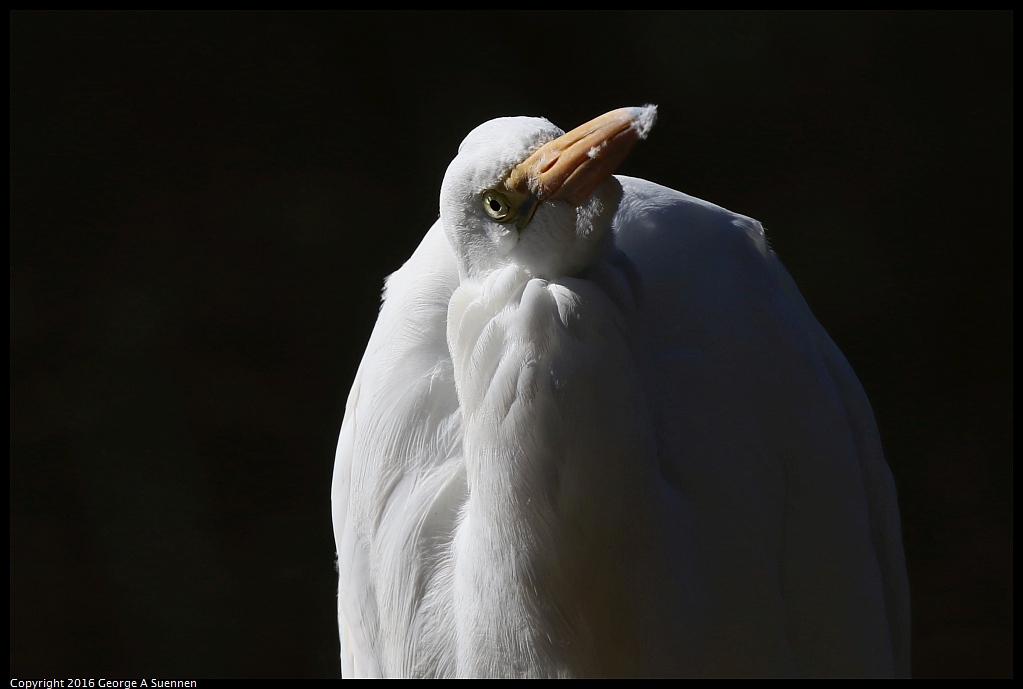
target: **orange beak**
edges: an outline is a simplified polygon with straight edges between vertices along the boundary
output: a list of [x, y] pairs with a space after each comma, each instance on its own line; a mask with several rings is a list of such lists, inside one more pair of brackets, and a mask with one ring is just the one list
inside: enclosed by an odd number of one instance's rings
[[656, 106], [622, 108], [608, 112], [542, 146], [511, 171], [505, 183], [509, 189], [524, 194], [533, 195], [541, 202], [550, 199], [560, 199], [577, 206], [584, 202], [599, 185], [610, 177], [638, 141], [646, 137], [656, 118]]

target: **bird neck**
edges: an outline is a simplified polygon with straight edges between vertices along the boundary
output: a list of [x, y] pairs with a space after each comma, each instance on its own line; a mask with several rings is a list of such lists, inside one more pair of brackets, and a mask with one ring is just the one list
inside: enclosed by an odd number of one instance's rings
[[[460, 652], [459, 672], [466, 675], [573, 676], [601, 674], [588, 616], [610, 587], [581, 585], [598, 568], [617, 571], [601, 555], [599, 520], [607, 519], [599, 492], [617, 483], [607, 475], [626, 467], [644, 430], [612, 422], [621, 405], [634, 403], [626, 379], [632, 369], [623, 310], [596, 282], [575, 278], [552, 281], [532, 279], [520, 268], [511, 266], [488, 275], [484, 281], [464, 281], [451, 298], [448, 314], [448, 342], [463, 420], [462, 444], [469, 495], [453, 543], [456, 618]], [[604, 418], [590, 434], [593, 440], [580, 440], [579, 422], [590, 423]], [[606, 456], [608, 464], [594, 467], [592, 460]], [[583, 381], [580, 387], [566, 387], [565, 381]], [[583, 408], [587, 417], [575, 416]]]

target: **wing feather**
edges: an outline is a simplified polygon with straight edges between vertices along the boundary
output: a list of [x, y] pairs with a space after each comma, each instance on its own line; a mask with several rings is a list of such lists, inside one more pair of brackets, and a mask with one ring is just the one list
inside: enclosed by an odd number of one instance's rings
[[702, 554], [716, 571], [715, 610], [731, 614], [736, 638], [750, 638], [758, 621], [744, 612], [758, 608], [740, 589], [779, 604], [775, 611], [790, 654], [791, 672], [802, 675], [908, 675], [908, 588], [894, 485], [883, 455], [870, 406], [848, 363], [809, 310], [784, 268], [767, 246], [759, 222], [643, 180], [620, 178], [626, 192], [616, 220], [616, 244], [636, 266], [646, 295], [637, 336], [645, 344], [648, 393], [654, 413], [663, 476], [682, 494], [693, 499], [714, 552]]
[[435, 597], [449, 588], [438, 581], [445, 576], [443, 559], [465, 491], [464, 471], [459, 463], [461, 422], [446, 341], [446, 317], [449, 299], [457, 283], [457, 272], [447, 240], [437, 223], [407, 263], [388, 279], [381, 311], [348, 401], [337, 450], [332, 490], [332, 505], [339, 574], [339, 627], [341, 634], [343, 676], [373, 677], [388, 674], [411, 676], [441, 672], [451, 664], [445, 643], [419, 644], [418, 639], [437, 639], [437, 634], [422, 634], [423, 628], [445, 628], [446, 605]]

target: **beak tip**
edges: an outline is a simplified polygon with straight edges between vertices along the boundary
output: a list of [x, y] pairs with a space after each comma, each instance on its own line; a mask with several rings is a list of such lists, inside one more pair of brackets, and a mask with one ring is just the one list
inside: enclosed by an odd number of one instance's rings
[[636, 132], [640, 140], [645, 139], [656, 122], [657, 114], [657, 106], [652, 104], [648, 104], [641, 107], [635, 107], [629, 108], [630, 114], [633, 120], [632, 127]]

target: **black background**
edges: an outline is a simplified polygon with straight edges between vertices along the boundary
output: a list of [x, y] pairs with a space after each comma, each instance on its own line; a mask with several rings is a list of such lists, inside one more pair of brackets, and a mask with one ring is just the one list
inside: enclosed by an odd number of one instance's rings
[[1007, 676], [1011, 674], [1012, 13], [674, 14], [495, 12], [487, 14], [12, 13], [11, 28], [11, 676], [337, 676], [335, 580], [329, 498], [333, 452], [347, 394], [375, 317], [383, 277], [400, 266], [436, 217], [440, 178], [463, 136], [481, 121], [501, 115], [544, 115], [566, 129], [622, 105], [659, 104], [659, 123], [621, 169], [758, 218], [818, 317], [853, 364], [871, 398], [900, 496], [913, 601], [915, 675]]

